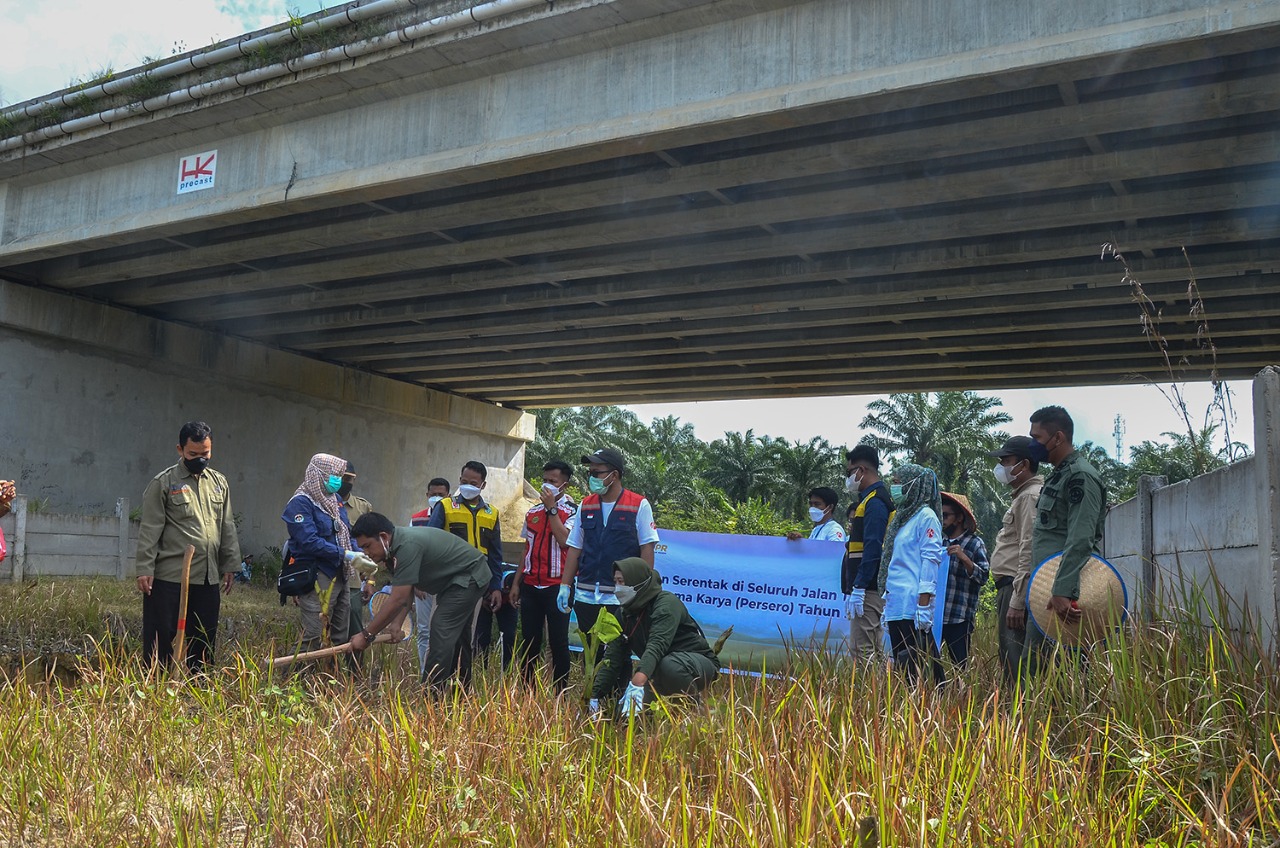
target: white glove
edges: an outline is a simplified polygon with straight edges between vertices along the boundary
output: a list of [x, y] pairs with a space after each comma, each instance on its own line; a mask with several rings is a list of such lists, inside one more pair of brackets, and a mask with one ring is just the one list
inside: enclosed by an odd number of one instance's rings
[[377, 571], [377, 564], [363, 552], [359, 551], [348, 550], [344, 552], [344, 561], [352, 566], [358, 571], [364, 573], [372, 573]]
[[861, 588], [854, 588], [851, 593], [846, 599], [845, 605], [846, 609], [846, 614], [849, 619], [855, 619], [864, 615], [865, 609], [865, 594], [866, 590]]
[[644, 687], [630, 683], [618, 703], [622, 716], [638, 716], [643, 709], [644, 701]]
[[934, 609], [932, 605], [918, 605], [915, 611], [914, 616], [915, 628], [918, 630], [931, 630], [933, 623], [933, 619]]

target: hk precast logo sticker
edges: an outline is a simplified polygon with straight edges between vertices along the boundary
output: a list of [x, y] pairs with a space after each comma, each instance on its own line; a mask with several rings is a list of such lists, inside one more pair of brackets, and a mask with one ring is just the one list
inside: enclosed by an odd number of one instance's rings
[[217, 150], [183, 156], [180, 161], [177, 189], [179, 195], [211, 188], [215, 186], [217, 159]]

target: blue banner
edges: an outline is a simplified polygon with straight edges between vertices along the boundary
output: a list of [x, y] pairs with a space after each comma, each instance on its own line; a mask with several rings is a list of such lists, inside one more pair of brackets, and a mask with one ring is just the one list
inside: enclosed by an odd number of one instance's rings
[[834, 651], [844, 649], [850, 633], [840, 586], [840, 571], [845, 549], [844, 543], [769, 537], [663, 530], [655, 551], [655, 565], [663, 578], [663, 588], [681, 598], [712, 644], [729, 625], [735, 628], [719, 655], [724, 664], [738, 668], [774, 668], [783, 665], [787, 646]]

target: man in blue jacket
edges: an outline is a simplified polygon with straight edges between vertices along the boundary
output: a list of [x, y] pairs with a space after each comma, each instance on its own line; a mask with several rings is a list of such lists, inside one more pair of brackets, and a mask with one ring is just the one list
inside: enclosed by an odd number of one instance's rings
[[348, 517], [337, 495], [348, 467], [346, 460], [327, 454], [316, 454], [311, 458], [303, 481], [281, 514], [289, 533], [289, 561], [286, 565], [310, 566], [316, 574], [315, 588], [297, 597], [303, 624], [301, 651], [315, 650], [321, 647], [326, 630], [331, 644], [342, 644], [348, 641], [349, 601], [345, 571], [346, 563], [360, 561], [374, 567], [352, 542]]

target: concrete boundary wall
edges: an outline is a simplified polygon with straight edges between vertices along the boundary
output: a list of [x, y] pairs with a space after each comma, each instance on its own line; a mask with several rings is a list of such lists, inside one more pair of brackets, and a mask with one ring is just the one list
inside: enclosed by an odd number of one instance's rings
[[1102, 551], [1127, 580], [1134, 608], [1141, 616], [1154, 616], [1161, 607], [1181, 606], [1195, 585], [1212, 594], [1211, 571], [1229, 596], [1234, 613], [1231, 627], [1239, 626], [1239, 612], [1247, 608], [1260, 633], [1274, 640], [1280, 633], [1280, 520], [1280, 371], [1271, 365], [1254, 378], [1255, 455], [1193, 479], [1165, 486], [1164, 478], [1142, 478], [1138, 496], [1113, 508], [1108, 514]]
[[355, 463], [358, 475], [355, 491], [399, 524], [407, 524], [410, 514], [425, 507], [425, 483], [435, 475], [456, 480], [463, 462], [476, 458], [490, 468], [485, 496], [503, 511], [504, 535], [518, 533], [525, 445], [535, 436], [533, 415], [452, 395], [40, 289], [0, 281], [0, 433], [0, 479], [16, 479], [19, 493], [46, 501], [50, 513], [112, 515], [121, 493], [137, 505], [150, 478], [177, 462], [177, 434], [185, 420], [205, 420], [213, 428], [213, 467], [227, 476], [244, 553], [256, 553], [286, 538], [282, 509], [302, 479], [309, 456], [319, 452], [334, 453]]
[[107, 576], [124, 579], [133, 575], [139, 523], [129, 518], [130, 502], [127, 498], [118, 499], [115, 515], [71, 515], [30, 511], [30, 497], [20, 495], [14, 500], [12, 512], [0, 520], [0, 528], [4, 531], [9, 553], [0, 569], [0, 575], [18, 581], [34, 576]]

